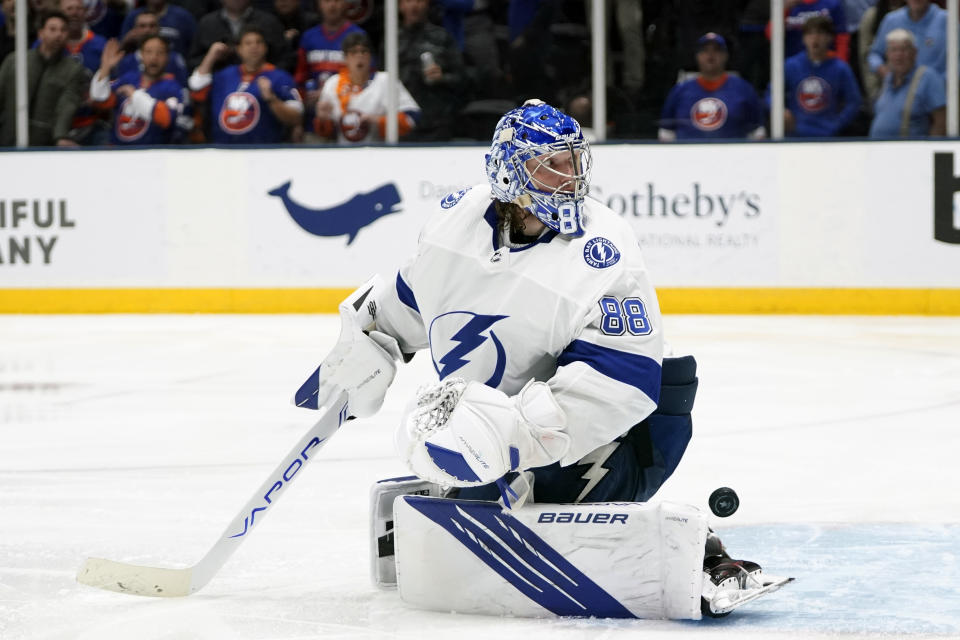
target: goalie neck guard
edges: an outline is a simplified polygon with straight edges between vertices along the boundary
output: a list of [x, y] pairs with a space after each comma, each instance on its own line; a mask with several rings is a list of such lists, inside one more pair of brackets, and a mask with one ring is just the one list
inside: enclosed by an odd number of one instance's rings
[[592, 161], [589, 147], [576, 120], [539, 100], [528, 100], [524, 105], [505, 114], [496, 126], [490, 151], [485, 157], [487, 177], [496, 200], [515, 203], [534, 215], [549, 228], [559, 233], [579, 236], [583, 234], [582, 217], [585, 196], [588, 192]]

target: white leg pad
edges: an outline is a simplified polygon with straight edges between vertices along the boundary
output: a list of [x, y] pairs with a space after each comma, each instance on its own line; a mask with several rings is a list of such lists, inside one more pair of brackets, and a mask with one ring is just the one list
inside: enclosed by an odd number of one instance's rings
[[701, 619], [704, 546], [708, 530], [706, 516], [694, 507], [675, 503], [603, 503], [583, 505], [532, 504], [509, 511], [497, 503], [401, 495], [394, 502], [396, 569], [401, 600], [417, 608], [451, 612], [526, 617], [580, 616], [665, 619]]
[[395, 498], [406, 495], [427, 496], [440, 496], [444, 493], [439, 485], [411, 476], [378, 481], [371, 489], [370, 508], [371, 580], [377, 587], [387, 589], [396, 588], [396, 573], [394, 553], [394, 518], [393, 507]]

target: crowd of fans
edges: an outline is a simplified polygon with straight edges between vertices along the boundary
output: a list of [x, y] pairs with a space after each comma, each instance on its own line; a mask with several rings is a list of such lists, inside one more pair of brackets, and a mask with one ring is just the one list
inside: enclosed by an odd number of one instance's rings
[[[384, 139], [387, 77], [383, 69], [383, 3], [375, 0], [29, 0], [27, 59], [31, 145], [269, 144], [287, 142], [356, 144]], [[559, 105], [591, 127], [591, 6], [581, 0], [399, 0], [399, 134], [404, 141], [486, 140], [500, 114], [534, 96]], [[607, 0], [607, 137], [626, 139], [764, 138], [770, 129], [770, 0]], [[931, 0], [785, 0], [784, 132], [791, 137], [868, 136], [886, 138], [945, 134], [946, 11]], [[0, 147], [15, 144], [15, 1], [0, 0]]]

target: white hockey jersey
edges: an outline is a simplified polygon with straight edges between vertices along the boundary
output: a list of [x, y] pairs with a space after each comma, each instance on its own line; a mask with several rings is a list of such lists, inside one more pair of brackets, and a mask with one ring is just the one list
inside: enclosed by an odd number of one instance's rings
[[[333, 106], [332, 117], [337, 126], [338, 142], [342, 144], [382, 141], [383, 137], [377, 127], [361, 127], [360, 116], [364, 114], [382, 116], [386, 115], [387, 103], [388, 75], [383, 72], [375, 72], [367, 84], [361, 88], [350, 84], [346, 73], [330, 76], [322, 86], [320, 100], [328, 103]], [[420, 108], [401, 82], [398, 86], [398, 109], [407, 126], [403, 127], [408, 129], [414, 127], [413, 119], [406, 113], [419, 112]]]
[[398, 271], [396, 285], [381, 303], [376, 328], [395, 337], [405, 353], [427, 349], [440, 379], [452, 376], [479, 381], [513, 396], [531, 379], [546, 381], [566, 414], [571, 447], [560, 463], [567, 466], [626, 432], [654, 410], [659, 397], [663, 341], [660, 312], [655, 292], [648, 280], [637, 239], [625, 221], [600, 202], [587, 198], [583, 219], [584, 235], [576, 239], [549, 231], [532, 244], [512, 248], [503, 244], [489, 187], [485, 183], [445, 197], [422, 231], [417, 254]]

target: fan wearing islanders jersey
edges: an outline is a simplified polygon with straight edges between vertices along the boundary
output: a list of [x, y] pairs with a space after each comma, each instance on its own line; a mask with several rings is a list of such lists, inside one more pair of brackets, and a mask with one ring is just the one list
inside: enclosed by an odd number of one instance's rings
[[[67, 37], [65, 48], [67, 54], [82, 64], [91, 74], [97, 71], [106, 42], [105, 38], [91, 30], [87, 22], [87, 11], [82, 0], [60, 0], [60, 7], [67, 19]], [[85, 100], [77, 109], [71, 123], [72, 137], [83, 145], [106, 143], [106, 125], [92, 107], [89, 100]]]
[[[157, 14], [152, 11], [145, 9], [137, 14], [133, 26], [127, 33], [121, 42], [121, 46], [127, 51], [134, 49], [122, 59], [113, 70], [113, 77], [118, 77], [126, 73], [142, 69], [142, 61], [140, 56], [139, 45], [146, 37], [153, 35], [161, 35], [160, 25]], [[172, 49], [169, 53], [167, 65], [165, 71], [174, 75], [178, 82], [186, 87], [188, 77], [186, 62], [180, 53]]]
[[834, 50], [834, 55], [848, 63], [850, 59], [850, 36], [847, 22], [845, 4], [844, 0], [786, 0], [784, 12], [785, 16], [784, 53], [785, 57], [791, 57], [803, 51], [805, 46], [802, 41], [803, 25], [812, 17], [826, 17], [834, 24], [835, 38], [831, 45]]
[[696, 57], [699, 73], [697, 77], [677, 84], [671, 90], [663, 106], [658, 136], [661, 141], [712, 138], [764, 138], [767, 133], [763, 124], [763, 109], [759, 98], [751, 85], [740, 77], [728, 74], [725, 69], [728, 56], [725, 38], [711, 31], [698, 39]]
[[[319, 0], [318, 5], [322, 14], [322, 22], [303, 33], [298, 50], [298, 60], [294, 76], [300, 89], [304, 88], [308, 80], [314, 80], [319, 91], [329, 77], [336, 75], [344, 67], [344, 57], [342, 46], [344, 38], [352, 33], [365, 32], [345, 18], [346, 0]], [[318, 98], [314, 94], [313, 103]]]
[[300, 123], [303, 112], [302, 100], [290, 74], [266, 62], [267, 48], [265, 36], [259, 28], [250, 25], [241, 30], [236, 50], [241, 64], [226, 67], [215, 73], [211, 72], [217, 61], [227, 56], [231, 50], [227, 45], [218, 41], [212, 45], [200, 65], [189, 78], [189, 87], [195, 102], [207, 104], [210, 121], [208, 125], [211, 141], [222, 144], [270, 144], [282, 142], [287, 138], [287, 129]]
[[104, 52], [102, 65], [92, 80], [90, 87], [90, 97], [94, 106], [114, 110], [114, 119], [111, 138], [115, 145], [153, 145], [171, 142], [176, 131], [177, 119], [182, 113], [187, 97], [185, 89], [172, 75], [164, 71], [169, 53], [169, 43], [159, 35], [148, 37], [140, 46], [143, 70], [126, 73], [110, 83], [110, 71], [125, 54], [115, 40], [110, 40]]
[[67, 25], [68, 37], [65, 47], [69, 55], [82, 64], [92, 73], [96, 72], [99, 67], [101, 57], [106, 41], [104, 37], [93, 32], [88, 26], [86, 20], [86, 8], [82, 0], [61, 0], [60, 4], [61, 10], [67, 18]]
[[[345, 67], [336, 75], [328, 79], [324, 85], [316, 108], [315, 131], [322, 138], [332, 138], [335, 134], [339, 144], [348, 144], [380, 141], [385, 138], [388, 77], [384, 72], [372, 72], [371, 61], [372, 56], [370, 40], [364, 31], [348, 35], [343, 41]], [[406, 136], [415, 127], [420, 115], [420, 108], [402, 83], [398, 83], [398, 130], [400, 137]]]
[[833, 22], [826, 16], [815, 16], [807, 20], [803, 27], [803, 42], [806, 50], [789, 58], [785, 61], [785, 93], [784, 130], [788, 135], [802, 137], [825, 137], [838, 135], [853, 122], [857, 115], [862, 101], [858, 85], [851, 69], [847, 63], [831, 54], [830, 47], [834, 37]]

